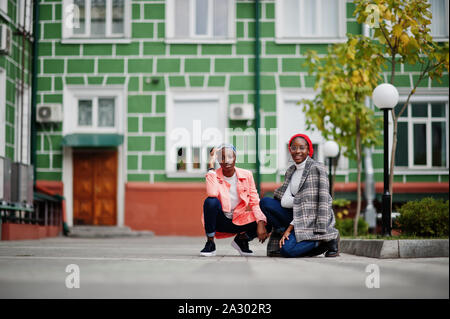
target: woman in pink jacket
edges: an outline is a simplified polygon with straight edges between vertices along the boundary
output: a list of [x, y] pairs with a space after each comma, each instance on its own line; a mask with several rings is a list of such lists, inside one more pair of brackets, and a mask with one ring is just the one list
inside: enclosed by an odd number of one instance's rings
[[[259, 196], [256, 189], [252, 173], [247, 170], [235, 167], [236, 157], [236, 150], [234, 146], [230, 144], [223, 144], [217, 150], [213, 148], [210, 153], [210, 157], [206, 177], [206, 190], [208, 198], [204, 201], [203, 212], [203, 221], [207, 237], [207, 241], [204, 248], [200, 253], [203, 256], [215, 256], [216, 252], [214, 237], [221, 238], [236, 235], [231, 245], [243, 256], [250, 256], [254, 254], [249, 248], [248, 242], [257, 237], [262, 244], [268, 236], [266, 228], [267, 221], [265, 216], [259, 206]], [[220, 168], [216, 170], [214, 168], [216, 157], [220, 164]], [[248, 205], [251, 210], [247, 210]]]

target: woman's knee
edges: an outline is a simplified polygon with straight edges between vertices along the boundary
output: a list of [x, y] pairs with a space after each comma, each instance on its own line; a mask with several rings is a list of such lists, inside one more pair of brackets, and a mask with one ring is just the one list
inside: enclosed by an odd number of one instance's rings
[[209, 197], [205, 199], [204, 204], [204, 210], [207, 211], [214, 210], [220, 207], [221, 205], [221, 204], [218, 198], [214, 197]]
[[271, 202], [273, 202], [274, 199], [270, 197], [263, 197], [260, 201], [259, 206], [260, 204], [260, 207], [263, 212], [270, 206]]

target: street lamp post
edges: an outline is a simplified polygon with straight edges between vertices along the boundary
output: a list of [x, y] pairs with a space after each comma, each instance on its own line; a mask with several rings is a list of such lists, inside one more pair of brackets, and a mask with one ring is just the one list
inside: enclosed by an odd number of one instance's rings
[[389, 191], [389, 130], [388, 125], [389, 115], [389, 111], [396, 106], [399, 98], [399, 94], [396, 88], [392, 84], [384, 83], [377, 86], [372, 93], [373, 102], [378, 108], [383, 110], [384, 114], [384, 190], [382, 198], [382, 234], [385, 236], [391, 236], [391, 195]]
[[332, 193], [332, 166], [332, 162], [334, 158], [336, 158], [339, 152], [339, 147], [337, 143], [333, 141], [327, 141], [324, 145], [324, 153], [325, 157], [328, 157], [329, 161], [329, 188], [330, 196]]

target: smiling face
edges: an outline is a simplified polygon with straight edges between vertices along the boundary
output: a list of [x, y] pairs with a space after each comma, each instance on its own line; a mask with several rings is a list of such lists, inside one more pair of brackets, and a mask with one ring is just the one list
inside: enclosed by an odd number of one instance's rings
[[296, 164], [299, 164], [303, 162], [308, 157], [309, 153], [309, 146], [307, 142], [304, 138], [300, 137], [297, 137], [292, 141], [290, 147], [289, 145], [289, 150], [292, 158]]
[[222, 148], [218, 153], [217, 160], [218, 160], [221, 167], [224, 175], [228, 177], [230, 177], [234, 174], [235, 168], [236, 157], [235, 154], [231, 148]]

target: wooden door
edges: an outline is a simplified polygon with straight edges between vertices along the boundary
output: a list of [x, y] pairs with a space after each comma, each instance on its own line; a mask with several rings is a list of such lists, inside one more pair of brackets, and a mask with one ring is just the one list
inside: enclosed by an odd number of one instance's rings
[[87, 151], [74, 151], [73, 158], [73, 179], [74, 221], [74, 225], [116, 225], [117, 197], [117, 151], [106, 150], [97, 152]]

